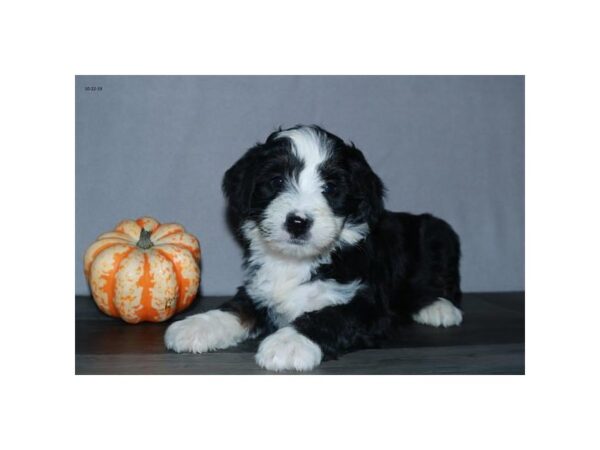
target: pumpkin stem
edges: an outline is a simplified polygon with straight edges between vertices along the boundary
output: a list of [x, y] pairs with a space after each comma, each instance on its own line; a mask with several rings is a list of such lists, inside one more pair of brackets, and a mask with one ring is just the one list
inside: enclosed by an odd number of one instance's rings
[[148, 249], [152, 247], [154, 245], [150, 239], [151, 231], [146, 230], [142, 228], [140, 235], [140, 237], [136, 245], [140, 248], [143, 249]]

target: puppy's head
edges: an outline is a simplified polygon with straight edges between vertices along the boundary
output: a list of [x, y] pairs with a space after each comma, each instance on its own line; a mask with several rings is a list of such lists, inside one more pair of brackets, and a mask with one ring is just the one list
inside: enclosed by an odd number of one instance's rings
[[316, 257], [343, 243], [353, 244], [362, 238], [383, 210], [383, 184], [371, 169], [360, 150], [343, 142], [340, 138], [316, 126], [299, 126], [271, 134], [264, 144], [259, 144], [252, 148], [226, 172], [223, 182], [223, 189], [228, 202], [228, 211], [233, 223], [249, 241], [258, 240], [270, 251], [292, 257], [305, 258]]

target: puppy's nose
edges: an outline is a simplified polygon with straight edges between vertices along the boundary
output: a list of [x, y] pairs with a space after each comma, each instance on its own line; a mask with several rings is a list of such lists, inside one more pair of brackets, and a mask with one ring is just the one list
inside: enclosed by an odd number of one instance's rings
[[296, 238], [300, 237], [306, 233], [309, 229], [312, 224], [312, 219], [308, 217], [304, 218], [290, 212], [286, 218], [285, 227], [292, 237]]

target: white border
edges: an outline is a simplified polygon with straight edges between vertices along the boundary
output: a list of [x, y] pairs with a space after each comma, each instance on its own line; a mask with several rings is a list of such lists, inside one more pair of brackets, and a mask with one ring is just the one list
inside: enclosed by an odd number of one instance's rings
[[[210, 6], [194, 2], [108, 1], [100, 2], [26, 2], [0, 6], [0, 36], [3, 48], [1, 147], [2, 151], [3, 253], [2, 259], [4, 316], [3, 429], [2, 439], [24, 447], [55, 445], [92, 448], [171, 448], [224, 446], [314, 448], [379, 448], [385, 445], [449, 448], [535, 448], [552, 445], [582, 448], [595, 441], [595, 414], [588, 410], [598, 401], [596, 318], [600, 316], [596, 281], [598, 274], [598, 131], [597, 15], [592, 11], [593, 1], [543, 2], [420, 1], [409, 4], [383, 1], [213, 2]], [[527, 116], [526, 168], [527, 240], [527, 376], [514, 377], [75, 377], [73, 356], [74, 146], [74, 74], [526, 74]]]

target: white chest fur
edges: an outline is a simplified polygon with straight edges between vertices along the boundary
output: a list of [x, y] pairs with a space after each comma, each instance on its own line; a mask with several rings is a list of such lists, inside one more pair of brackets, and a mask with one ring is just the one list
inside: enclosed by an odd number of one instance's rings
[[258, 304], [269, 308], [272, 317], [278, 326], [285, 326], [305, 312], [315, 311], [327, 306], [346, 303], [350, 301], [360, 286], [359, 280], [344, 284], [331, 280], [317, 280], [311, 281], [311, 272], [319, 262], [311, 261], [306, 261], [276, 257], [266, 254], [262, 254], [252, 259], [257, 265], [258, 269], [249, 271], [245, 281], [246, 291]]
[[270, 251], [258, 233], [255, 223], [247, 222], [243, 228], [244, 233], [250, 242], [250, 256], [244, 282], [246, 290], [253, 300], [260, 305], [268, 308], [271, 317], [277, 326], [282, 327], [287, 325], [303, 313], [319, 310], [327, 306], [348, 303], [361, 286], [359, 279], [348, 283], [339, 283], [333, 280], [311, 280], [312, 273], [319, 265], [330, 261], [330, 255], [324, 255], [316, 259], [311, 258], [303, 259], [289, 257]]

